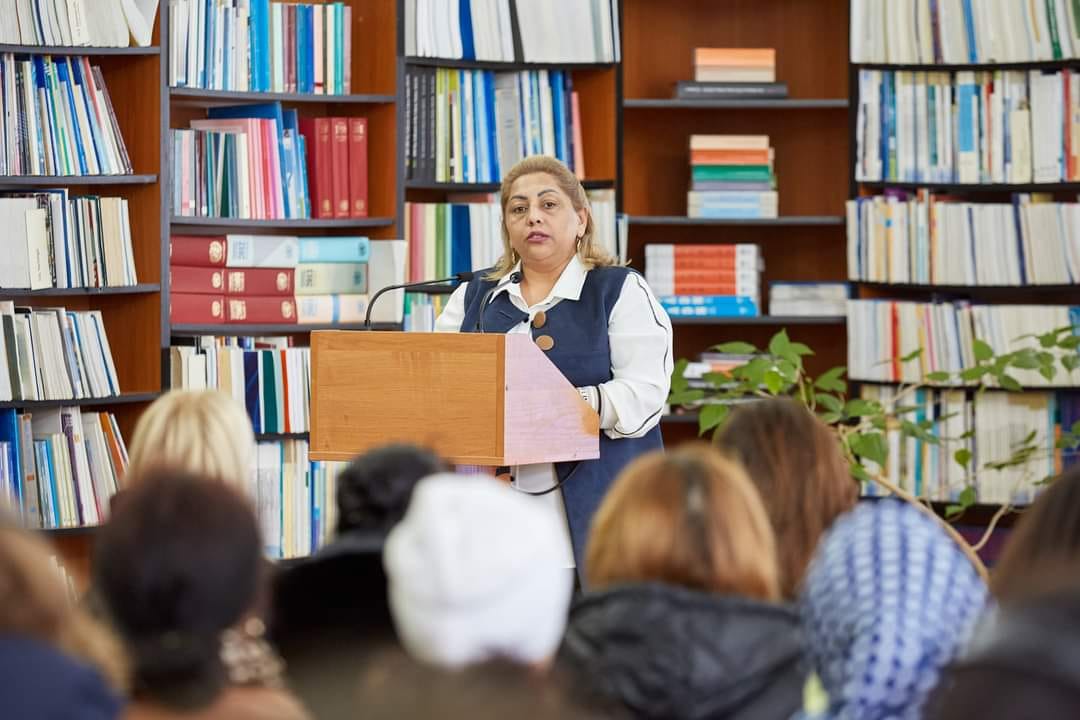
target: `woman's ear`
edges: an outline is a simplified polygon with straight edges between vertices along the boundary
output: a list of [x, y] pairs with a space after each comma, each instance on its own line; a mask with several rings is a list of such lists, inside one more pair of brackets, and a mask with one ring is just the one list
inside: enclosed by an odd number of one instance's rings
[[579, 220], [580, 225], [576, 234], [576, 239], [581, 240], [586, 231], [589, 214], [589, 210], [587, 206], [575, 211]]

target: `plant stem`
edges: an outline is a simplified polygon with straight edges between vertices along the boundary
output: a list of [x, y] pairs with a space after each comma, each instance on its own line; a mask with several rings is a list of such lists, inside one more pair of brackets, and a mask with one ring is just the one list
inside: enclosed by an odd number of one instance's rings
[[1013, 509], [1011, 503], [1003, 503], [994, 514], [980, 539], [972, 548], [976, 552], [982, 549], [989, 541], [996, 527], [1004, 516]]

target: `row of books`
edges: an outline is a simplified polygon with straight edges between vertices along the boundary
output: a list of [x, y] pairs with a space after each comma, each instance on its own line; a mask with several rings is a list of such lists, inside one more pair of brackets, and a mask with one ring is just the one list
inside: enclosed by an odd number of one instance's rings
[[1080, 126], [1080, 73], [1069, 71], [920, 72], [864, 70], [859, 73], [856, 172], [858, 181], [891, 181], [961, 183], [1053, 183], [1080, 179], [1080, 144], [1072, 141]]
[[[921, 382], [931, 372], [952, 372], [956, 385], [955, 374], [978, 365], [975, 350], [975, 339], [983, 340], [997, 355], [1028, 348], [1044, 351], [1035, 336], [1063, 328], [1080, 328], [1080, 308], [1061, 305], [973, 305], [965, 302], [949, 303], [927, 303], [860, 299], [848, 301], [848, 332], [853, 341], [848, 344], [849, 375], [852, 379], [891, 382]], [[1080, 385], [1080, 372], [1066, 370], [1058, 361], [1056, 374], [1048, 380], [1035, 369], [1009, 368], [1008, 373], [1024, 387]], [[1062, 350], [1047, 350], [1060, 356]]]
[[689, 152], [691, 169], [690, 188], [688, 195], [688, 217], [721, 219], [774, 218], [778, 216], [778, 194], [775, 190], [774, 155], [768, 136], [718, 135], [691, 135]]
[[210, 109], [208, 120], [191, 120], [191, 128], [172, 130], [173, 164], [172, 201], [175, 215], [190, 217], [225, 217], [247, 219], [326, 218], [351, 218], [368, 217], [367, 120], [361, 117], [299, 118], [296, 110], [283, 110], [279, 102]]
[[255, 473], [252, 488], [266, 556], [276, 559], [302, 557], [312, 554], [334, 537], [337, 523], [337, 478], [346, 463], [313, 461], [309, 459], [309, 445], [304, 439], [258, 443]]
[[63, 308], [36, 308], [16, 307], [12, 301], [0, 301], [0, 320], [3, 330], [3, 346], [0, 350], [0, 401], [62, 400], [109, 397], [120, 394], [119, 382], [101, 312], [97, 310], [87, 311], [70, 311]]
[[266, 0], [172, 0], [169, 5], [170, 51], [170, 86], [219, 90], [339, 95], [351, 93], [352, 6], [342, 2], [314, 3], [270, 2]]
[[850, 28], [851, 60], [857, 63], [928, 64], [939, 63], [953, 64], [1061, 60], [1080, 56], [1080, 7], [1070, 0], [1039, 0], [1035, 2], [1019, 2], [1015, 0], [913, 0], [906, 2], [882, 2], [878, 0], [852, 0]]
[[91, 65], [86, 57], [53, 57], [46, 55], [25, 56], [3, 53], [0, 57], [0, 91], [2, 98], [3, 153], [0, 157], [0, 175], [113, 175], [133, 172], [130, 160], [100, 68]]
[[775, 316], [844, 316], [847, 311], [847, 303], [851, 293], [850, 287], [847, 283], [827, 282], [771, 282], [769, 290], [769, 314]]
[[547, 0], [543, 3], [515, 0], [404, 0], [405, 54], [413, 56], [473, 60], [514, 62], [514, 22], [521, 41], [522, 61], [541, 63], [594, 63], [619, 62], [619, 39], [618, 2], [614, 0]]
[[414, 67], [406, 71], [406, 178], [439, 182], [497, 182], [523, 157], [538, 154], [552, 155], [563, 161], [581, 178], [585, 175], [579, 103], [570, 72], [541, 70], [509, 72]]
[[882, 196], [864, 197], [847, 202], [849, 278], [863, 281], [906, 284], [991, 286], [1059, 285], [1080, 283], [1080, 203], [1058, 203], [1027, 194], [1014, 195], [1012, 203], [969, 203], [923, 191], [915, 195], [897, 191]]
[[294, 347], [290, 337], [242, 337], [202, 336], [190, 338], [175, 338], [170, 349], [171, 387], [194, 390], [217, 389], [229, 394], [247, 409], [255, 433], [301, 433], [309, 431], [310, 377], [310, 348]]
[[0, 0], [0, 43], [19, 45], [118, 47], [127, 46], [133, 36], [139, 45], [148, 45], [158, 1], [141, 0], [137, 3], [123, 0]]
[[0, 267], [0, 288], [17, 289], [75, 288], [97, 288], [137, 285], [131, 234], [128, 199], [119, 197], [71, 196], [67, 189], [51, 189], [26, 193], [10, 194], [0, 197], [0, 226], [7, 229], [9, 239], [5, 261]]
[[48, 529], [98, 525], [107, 517], [110, 499], [117, 491], [128, 462], [127, 451], [114, 416], [109, 413], [82, 412], [76, 407], [62, 407], [21, 414], [14, 409], [0, 409], [0, 488], [21, 512], [28, 526]]
[[759, 248], [756, 244], [648, 244], [645, 248], [645, 277], [650, 287], [657, 296], [686, 295], [741, 296], [758, 301], [760, 292], [760, 276], [762, 264]]
[[[904, 433], [898, 423], [887, 426], [888, 461], [883, 469], [870, 465], [874, 473], [880, 471], [885, 479], [918, 497], [933, 501], [956, 502], [966, 487], [974, 487], [978, 503], [1027, 505], [1032, 502], [1041, 487], [1040, 481], [1076, 464], [1080, 456], [1073, 450], [1054, 449], [1055, 439], [1080, 419], [1080, 394], [1071, 391], [1049, 392], [995, 392], [974, 394], [960, 390], [940, 390], [921, 388], [898, 399], [897, 388], [863, 385], [860, 396], [892, 408], [900, 405], [916, 409], [901, 416], [914, 423], [932, 421], [930, 433], [939, 440], [935, 443]], [[1018, 448], [1031, 443], [1051, 451], [1035, 454], [1025, 462], [997, 469], [986, 466], [1011, 460]], [[971, 461], [963, 466], [955, 461], [956, 452], [962, 449], [970, 453]], [[874, 483], [869, 483], [865, 489], [867, 495], [886, 494]]]
[[442, 295], [414, 293], [408, 293], [405, 297], [404, 319], [403, 328], [405, 332], [433, 332], [435, 327], [435, 321], [442, 312], [448, 301], [449, 295]]

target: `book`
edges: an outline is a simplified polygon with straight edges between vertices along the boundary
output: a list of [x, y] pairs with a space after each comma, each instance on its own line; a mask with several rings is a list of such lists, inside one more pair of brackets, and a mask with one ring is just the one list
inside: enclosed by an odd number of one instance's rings
[[225, 236], [189, 236], [172, 234], [169, 240], [169, 258], [170, 264], [185, 266], [223, 267], [226, 263], [227, 251], [227, 240]]
[[362, 294], [367, 292], [367, 277], [368, 267], [367, 263], [303, 263], [296, 266], [296, 295], [318, 295], [339, 293], [348, 294]]
[[231, 296], [225, 299], [227, 323], [250, 324], [295, 324], [297, 320], [295, 302], [292, 296], [287, 297]]
[[355, 218], [364, 218], [368, 216], [368, 174], [367, 119], [360, 117], [348, 118], [349, 137], [348, 144], [349, 161], [348, 165], [349, 179], [349, 193], [350, 211], [349, 216]]
[[675, 99], [698, 100], [755, 99], [759, 98], [768, 99], [780, 99], [788, 97], [788, 87], [786, 83], [734, 82], [717, 82], [677, 81], [675, 91]]
[[175, 324], [213, 324], [225, 322], [225, 298], [223, 294], [203, 294], [172, 292], [169, 297], [170, 307], [170, 323]]

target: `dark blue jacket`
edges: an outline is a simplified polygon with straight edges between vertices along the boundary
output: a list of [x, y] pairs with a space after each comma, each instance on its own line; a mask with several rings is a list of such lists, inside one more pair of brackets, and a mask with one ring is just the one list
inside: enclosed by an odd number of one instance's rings
[[[597, 386], [613, 379], [608, 328], [609, 317], [619, 297], [629, 270], [623, 267], [605, 267], [589, 270], [578, 301], [562, 300], [546, 312], [546, 323], [541, 329], [531, 328], [534, 339], [542, 335], [549, 335], [555, 343], [545, 354], [575, 387]], [[576, 563], [580, 574], [583, 568], [586, 544], [591, 520], [605, 494], [620, 471], [637, 456], [663, 447], [658, 424], [641, 437], [613, 439], [601, 431], [599, 460], [555, 463], [555, 471], [562, 488]], [[500, 292], [484, 309], [484, 331], [504, 333], [529, 318], [514, 305], [507, 292]], [[465, 294], [465, 315], [460, 329], [464, 332], [475, 332], [482, 298], [495, 282], [480, 279], [469, 282]]]
[[0, 636], [0, 716], [6, 720], [109, 720], [119, 717], [123, 706], [121, 700], [110, 690], [96, 670], [44, 643], [27, 637], [6, 634]]

